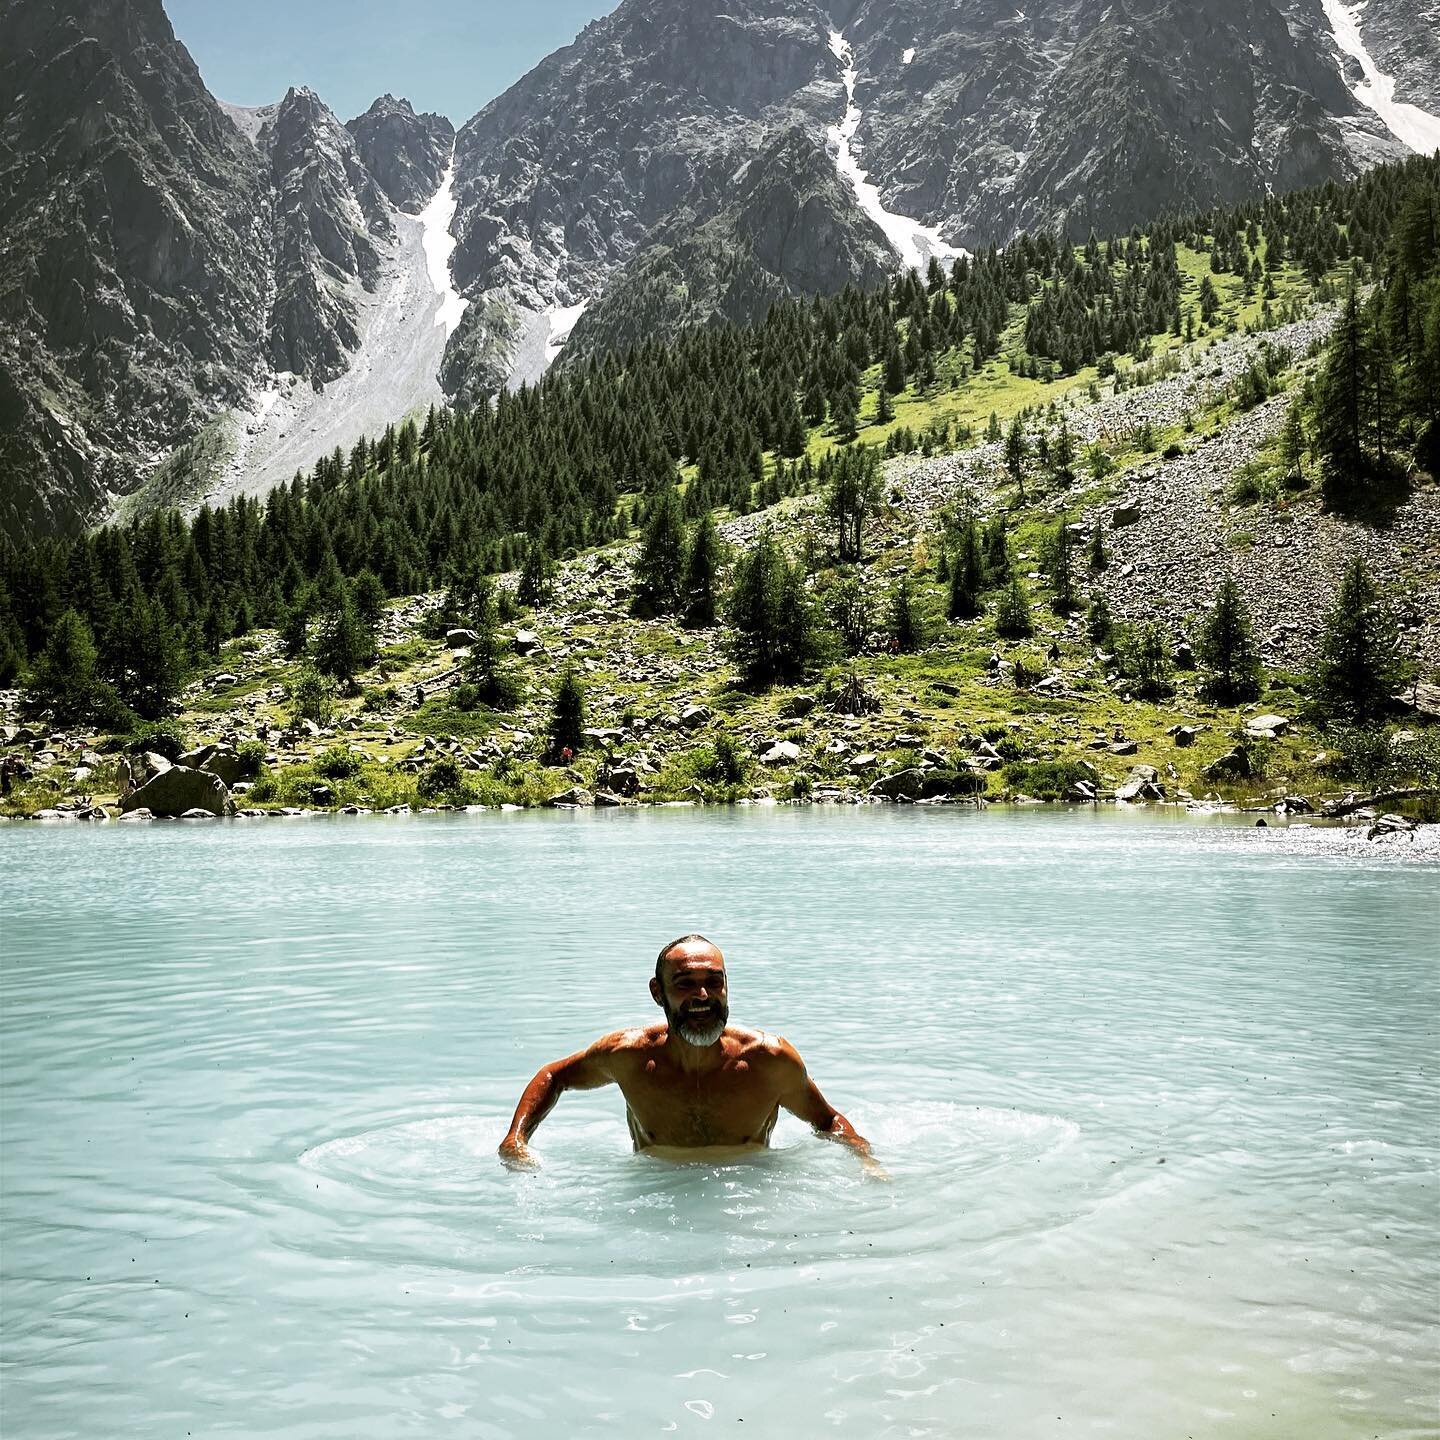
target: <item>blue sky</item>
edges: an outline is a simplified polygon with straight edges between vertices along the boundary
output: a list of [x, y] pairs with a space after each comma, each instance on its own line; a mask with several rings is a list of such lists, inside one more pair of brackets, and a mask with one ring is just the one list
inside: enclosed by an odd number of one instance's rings
[[460, 125], [549, 53], [572, 40], [586, 22], [615, 8], [613, 0], [356, 0], [164, 0], [174, 31], [193, 56], [210, 91], [223, 101], [255, 106], [281, 98], [290, 84], [309, 84], [343, 121], [365, 110], [377, 95], [387, 92], [410, 99], [417, 110], [439, 110]]

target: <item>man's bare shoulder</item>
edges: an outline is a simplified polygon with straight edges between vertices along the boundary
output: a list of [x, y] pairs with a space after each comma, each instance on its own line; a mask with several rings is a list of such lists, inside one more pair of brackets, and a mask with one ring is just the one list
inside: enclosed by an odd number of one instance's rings
[[772, 1032], [734, 1025], [727, 1027], [726, 1035], [737, 1042], [738, 1057], [750, 1063], [778, 1071], [792, 1069], [804, 1070], [804, 1063], [793, 1045], [783, 1037]]
[[628, 1027], [599, 1037], [588, 1049], [587, 1054], [596, 1058], [622, 1064], [628, 1060], [650, 1056], [656, 1049], [663, 1047], [667, 1032], [665, 1024]]

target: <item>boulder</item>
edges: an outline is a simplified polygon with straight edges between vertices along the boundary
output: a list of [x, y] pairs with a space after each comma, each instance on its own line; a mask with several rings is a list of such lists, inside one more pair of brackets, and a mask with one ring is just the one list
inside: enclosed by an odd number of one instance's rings
[[818, 703], [817, 697], [812, 694], [801, 693], [789, 697], [782, 705], [780, 711], [781, 718], [803, 718], [812, 712]]
[[1440, 684], [1425, 682], [1419, 682], [1398, 693], [1394, 698], [1400, 704], [1431, 720], [1440, 719]]
[[767, 765], [780, 765], [797, 763], [801, 758], [802, 753], [800, 747], [793, 742], [787, 741], [778, 741], [760, 756], [760, 763]]
[[512, 641], [512, 647], [517, 654], [528, 657], [543, 648], [540, 638], [535, 632], [523, 629], [516, 632]]
[[693, 703], [686, 706], [681, 712], [679, 718], [681, 724], [684, 728], [692, 730], [703, 726], [711, 720], [713, 713], [709, 708], [703, 705]]
[[1137, 754], [1139, 745], [1133, 740], [1121, 740], [1110, 744], [1106, 747], [1109, 753], [1119, 756], [1127, 756]]
[[896, 800], [903, 799], [915, 800], [920, 798], [924, 792], [925, 773], [917, 767], [900, 770], [881, 777], [873, 782], [869, 788], [869, 794]]
[[598, 808], [616, 808], [626, 806], [629, 802], [622, 797], [609, 791], [601, 790], [594, 794], [594, 805]]
[[1118, 528], [1137, 523], [1141, 517], [1142, 511], [1138, 500], [1125, 500], [1116, 505], [1111, 514], [1111, 523], [1113, 528]]
[[575, 786], [550, 798], [544, 803], [551, 808], [581, 808], [590, 806], [594, 804], [594, 799], [590, 791], [581, 786]]
[[1252, 717], [1245, 722], [1245, 727], [1248, 732], [1257, 736], [1272, 738], [1282, 735], [1287, 731], [1292, 722], [1286, 717], [1268, 713]]
[[130, 792], [121, 802], [122, 811], [129, 812], [145, 807], [155, 816], [181, 816], [192, 809], [201, 809], [212, 815], [229, 815], [234, 808], [227, 785], [217, 775], [190, 767], [175, 765], [167, 768]]
[[182, 766], [195, 769], [201, 769], [217, 748], [214, 744], [207, 744], [181, 754], [177, 756], [175, 763]]
[[216, 775], [229, 787], [236, 785], [242, 778], [243, 770], [241, 762], [235, 750], [229, 746], [218, 746], [200, 768]]
[[447, 630], [445, 638], [447, 646], [452, 650], [456, 650], [472, 646], [477, 643], [479, 638], [476, 632], [470, 629], [457, 627]]
[[1204, 768], [1202, 773], [1206, 779], [1245, 778], [1251, 774], [1251, 766], [1248, 754], [1243, 748], [1238, 747], [1219, 757]]
[[634, 796], [640, 788], [640, 777], [636, 770], [628, 766], [617, 766], [602, 772], [601, 781], [611, 791], [621, 796]]
[[1191, 746], [1200, 732], [1199, 727], [1181, 725], [1172, 729], [1173, 742], [1177, 748], [1186, 748]]
[[1164, 788], [1158, 781], [1158, 773], [1154, 767], [1147, 765], [1135, 765], [1126, 779], [1115, 791], [1115, 800], [1127, 803], [1142, 803], [1166, 798]]

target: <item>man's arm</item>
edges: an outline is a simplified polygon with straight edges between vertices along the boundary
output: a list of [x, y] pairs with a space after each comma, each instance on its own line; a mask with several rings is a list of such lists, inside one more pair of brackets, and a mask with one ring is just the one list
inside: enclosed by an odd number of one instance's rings
[[527, 1086], [521, 1096], [508, 1131], [497, 1149], [502, 1161], [512, 1169], [538, 1169], [538, 1161], [528, 1148], [529, 1138], [566, 1090], [599, 1088], [616, 1080], [612, 1063], [619, 1035], [601, 1037], [586, 1049], [541, 1068]]
[[777, 1038], [775, 1053], [781, 1067], [780, 1103], [791, 1113], [811, 1125], [818, 1135], [848, 1146], [859, 1155], [864, 1173], [873, 1178], [889, 1179], [888, 1174], [875, 1158], [869, 1142], [855, 1130], [846, 1117], [829, 1103], [811, 1078], [798, 1052], [784, 1038]]

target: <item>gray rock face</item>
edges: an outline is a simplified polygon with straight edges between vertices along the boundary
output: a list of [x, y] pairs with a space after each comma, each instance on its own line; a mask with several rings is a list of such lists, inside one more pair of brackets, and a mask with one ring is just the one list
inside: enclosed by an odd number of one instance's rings
[[210, 96], [185, 48], [177, 42], [158, 0], [76, 0], [63, 6], [6, 0], [0, 4], [0, 134], [0, 431], [0, 530], [13, 536], [48, 531], [74, 532], [97, 511], [109, 491], [134, 484], [140, 456], [156, 451], [240, 393], [259, 355], [268, 255], [264, 193], [250, 148]]
[[[852, 146], [888, 210], [938, 227], [947, 241], [975, 248], [1031, 227], [1118, 233], [1165, 210], [1183, 210], [1342, 177], [1405, 149], [1347, 88], [1320, 0], [1285, 0], [1255, 8], [1238, 0], [1070, 0], [1019, 9], [1009, 0], [941, 7], [930, 0], [860, 0], [837, 12], [803, 0], [731, 0], [699, 8], [687, 0], [626, 0], [461, 127], [457, 142], [456, 278], [473, 303], [447, 362], [446, 387], [473, 396], [498, 383], [533, 311], [594, 299], [565, 349], [573, 357], [708, 319], [750, 319], [776, 296], [837, 287], [864, 274], [878, 233], [844, 182], [830, 195], [815, 190], [822, 170], [835, 182], [834, 142], [826, 133], [846, 112], [842, 69], [829, 44], [832, 26], [842, 26], [857, 71], [854, 98], [861, 120]], [[1411, 38], [1424, 32], [1428, 0], [1409, 0], [1392, 28]], [[762, 183], [768, 154], [777, 156], [777, 183]], [[752, 211], [738, 192], [752, 183], [757, 203]], [[881, 265], [899, 263], [882, 239]]]
[[412, 213], [422, 210], [434, 195], [448, 166], [455, 139], [454, 127], [446, 117], [433, 113], [417, 114], [408, 101], [386, 94], [378, 98], [364, 114], [345, 122], [365, 166], [396, 208]]
[[778, 299], [836, 292], [848, 284], [873, 289], [894, 266], [887, 240], [839, 176], [818, 132], [797, 124], [781, 130], [735, 173], [733, 186], [708, 219], [686, 207], [656, 229], [640, 252], [611, 278], [600, 298], [580, 318], [563, 353], [562, 363], [571, 363], [599, 351], [624, 348], [649, 338], [672, 338], [685, 328], [723, 321], [738, 324], [759, 323]]
[[[308, 89], [291, 89], [279, 103], [253, 109], [223, 106], [210, 95], [157, 0], [80, 0], [62, 5], [0, 0], [0, 128], [0, 256], [0, 531], [13, 537], [76, 530], [153, 477], [160, 501], [174, 500], [154, 462], [195, 437], [218, 411], [243, 403], [272, 370], [290, 371], [319, 386], [345, 372], [362, 337], [357, 318], [366, 291], [374, 291], [398, 240], [388, 185], [411, 200], [420, 186], [433, 193], [449, 152], [449, 123], [386, 97], [356, 122], [358, 139]], [[361, 153], [361, 141], [386, 178], [376, 179]]]
[[359, 340], [353, 286], [373, 289], [381, 267], [379, 247], [395, 239], [389, 202], [361, 160], [354, 138], [311, 90], [291, 88], [255, 142], [266, 158], [273, 197], [274, 296], [269, 323], [268, 346], [271, 365], [323, 382], [343, 373]]
[[[1071, 0], [1021, 8], [1003, 0], [944, 8], [919, 0], [866, 0], [847, 29], [860, 75], [856, 98], [863, 116], [857, 139], [889, 208], [943, 225], [946, 235], [970, 246], [1007, 240], [1020, 229], [1065, 227], [1073, 236], [1121, 231], [1147, 216], [1350, 175], [1377, 149], [1399, 155], [1401, 149], [1343, 85], [1320, 0], [1255, 6], [1234, 0], [1187, 4], [1174, 0]], [[1358, 142], [1340, 119], [1363, 132]]]
[[177, 817], [198, 809], [213, 815], [229, 815], [235, 811], [227, 786], [217, 775], [185, 766], [174, 765], [156, 775], [123, 798], [120, 803], [122, 812], [146, 809], [155, 816]]

